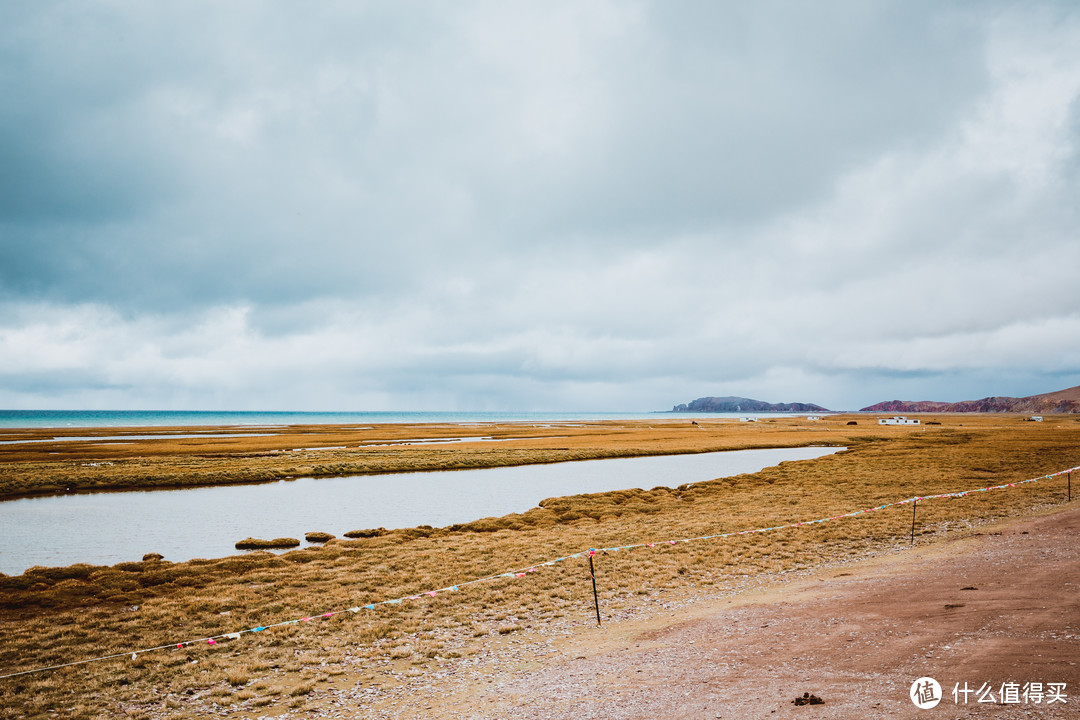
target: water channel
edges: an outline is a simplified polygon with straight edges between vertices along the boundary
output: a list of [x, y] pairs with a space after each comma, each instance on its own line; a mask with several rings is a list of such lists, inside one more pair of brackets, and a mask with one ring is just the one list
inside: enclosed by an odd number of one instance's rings
[[809, 460], [842, 450], [835, 447], [801, 447], [585, 461], [516, 467], [292, 480], [267, 484], [81, 494], [0, 501], [0, 572], [14, 576], [35, 565], [63, 566], [81, 562], [105, 565], [141, 559], [146, 552], [159, 552], [170, 562], [235, 555], [234, 542], [244, 538], [303, 537], [306, 532], [323, 531], [339, 536], [351, 530], [380, 527], [397, 528], [426, 524], [437, 527], [528, 510], [545, 498], [632, 488], [670, 487], [757, 471], [784, 461]]

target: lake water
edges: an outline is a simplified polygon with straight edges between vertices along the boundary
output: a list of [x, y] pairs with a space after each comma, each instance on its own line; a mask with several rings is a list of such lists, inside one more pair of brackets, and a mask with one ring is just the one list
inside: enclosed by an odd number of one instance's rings
[[306, 532], [325, 531], [341, 537], [347, 531], [376, 527], [399, 528], [425, 524], [438, 527], [532, 509], [544, 498], [634, 488], [670, 487], [751, 472], [786, 461], [812, 459], [837, 452], [842, 448], [811, 447], [805, 448], [765, 449], [573, 462], [503, 468], [292, 480], [266, 484], [149, 491], [83, 494], [0, 501], [0, 572], [13, 576], [34, 565], [64, 566], [80, 562], [105, 565], [141, 559], [146, 552], [158, 552], [173, 562], [238, 554], [233, 544], [243, 538], [303, 537]]
[[778, 417], [795, 416], [806, 413], [686, 413], [641, 411], [619, 412], [496, 412], [422, 411], [400, 412], [384, 411], [338, 412], [209, 411], [57, 410], [0, 410], [0, 428], [156, 427], [317, 425], [401, 423], [461, 423], [578, 421], [583, 422], [611, 420], [652, 419], [656, 420], [756, 416]]

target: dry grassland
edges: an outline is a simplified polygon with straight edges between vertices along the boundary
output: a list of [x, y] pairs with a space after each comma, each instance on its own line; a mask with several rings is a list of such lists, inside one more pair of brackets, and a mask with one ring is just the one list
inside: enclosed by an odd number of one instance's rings
[[[923, 416], [942, 425], [880, 428], [867, 416], [831, 416], [817, 423], [795, 418], [756, 423], [702, 422], [607, 423], [543, 428], [524, 425], [290, 429], [285, 438], [255, 438], [71, 448], [10, 452], [0, 471], [6, 496], [75, 487], [80, 489], [254, 481], [289, 475], [326, 475], [437, 467], [474, 467], [589, 458], [829, 443], [850, 449], [818, 460], [785, 463], [761, 472], [674, 488], [633, 490], [551, 499], [528, 512], [440, 529], [418, 528], [367, 538], [330, 540], [323, 547], [177, 563], [155, 560], [104, 567], [35, 568], [18, 577], [0, 577], [0, 674], [212, 636], [432, 590], [596, 547], [669, 540], [822, 518], [909, 497], [1019, 481], [1080, 464], [1080, 421], [1067, 415], [1032, 424], [1014, 416]], [[421, 599], [243, 635], [236, 640], [165, 650], [0, 680], [0, 718], [197, 717], [229, 711], [253, 714], [318, 708], [325, 688], [337, 682], [382, 688], [469, 658], [486, 638], [589, 622], [593, 612], [586, 560], [576, 559], [515, 579], [500, 579]], [[597, 557], [602, 611], [612, 614], [650, 597], [732, 587], [749, 577], [861, 556], [908, 542], [910, 505], [843, 520], [762, 534], [611, 553]], [[946, 533], [967, 531], [988, 519], [1034, 512], [1065, 501], [1065, 478], [918, 505], [917, 542], [930, 542]], [[516, 440], [451, 445], [354, 447], [369, 440], [389, 439], [493, 435]], [[343, 450], [273, 452], [324, 443], [350, 446]]]
[[[228, 428], [185, 429], [192, 434], [215, 434], [212, 438], [115, 439], [118, 434], [147, 435], [147, 429], [37, 430], [0, 430], [0, 498], [72, 492], [268, 482], [297, 477], [322, 477], [391, 472], [507, 466], [608, 458], [816, 444], [844, 445], [854, 440], [894, 436], [896, 428], [879, 428], [864, 416], [857, 427], [834, 422], [818, 423], [781, 418], [755, 423], [702, 420], [698, 426], [685, 421], [570, 423], [518, 423], [463, 425], [291, 426], [269, 430], [266, 437], [238, 437]], [[99, 441], [48, 441], [66, 436], [103, 438]], [[153, 432], [183, 432], [185, 428], [154, 428]], [[19, 440], [34, 441], [26, 444], [10, 444]], [[445, 442], [464, 438], [470, 442]]]

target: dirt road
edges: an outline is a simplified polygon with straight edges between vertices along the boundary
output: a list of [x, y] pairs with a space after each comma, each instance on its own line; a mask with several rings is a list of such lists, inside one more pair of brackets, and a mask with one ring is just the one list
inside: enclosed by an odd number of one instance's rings
[[[491, 660], [480, 665], [471, 682], [425, 683], [391, 705], [365, 708], [381, 716], [541, 719], [714, 718], [977, 718], [1080, 717], [1080, 506], [1053, 514], [995, 527], [974, 535], [904, 551], [774, 585], [758, 592], [699, 602], [677, 611], [665, 610], [573, 634], [548, 644], [545, 654], [531, 662], [508, 663]], [[924, 676], [934, 677], [941, 686], [941, 703], [933, 709], [918, 709], [908, 695], [913, 681]], [[808, 692], [825, 703], [797, 706], [792, 702]]]

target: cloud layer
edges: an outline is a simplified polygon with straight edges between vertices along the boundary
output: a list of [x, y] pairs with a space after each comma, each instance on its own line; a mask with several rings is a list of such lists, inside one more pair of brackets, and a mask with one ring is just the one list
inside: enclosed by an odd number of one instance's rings
[[1070, 4], [762, 3], [744, 7], [706, 3], [319, 3], [190, 3], [169, 7], [123, 2], [51, 2], [0, 8], [0, 89], [10, 101], [0, 106], [0, 407], [659, 410], [704, 395], [734, 394], [851, 408], [890, 398], [954, 400], [1045, 392], [1080, 383], [1079, 265], [1080, 15]]

